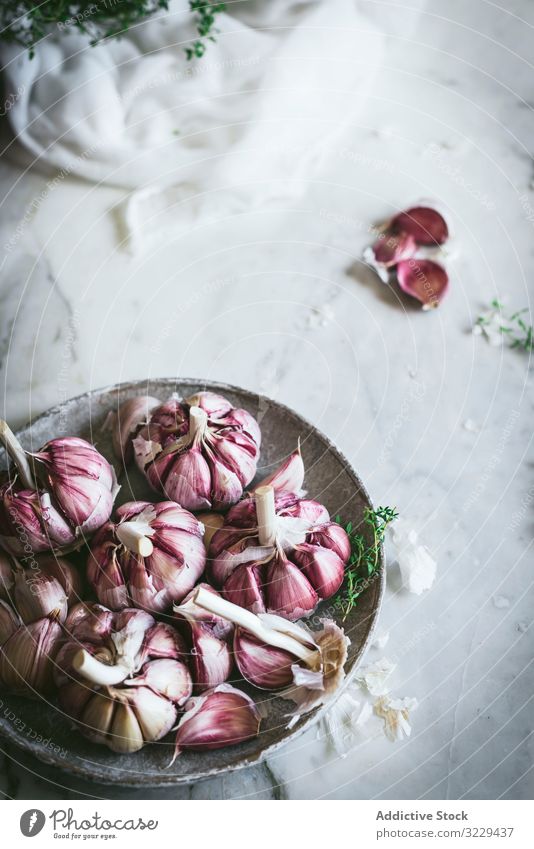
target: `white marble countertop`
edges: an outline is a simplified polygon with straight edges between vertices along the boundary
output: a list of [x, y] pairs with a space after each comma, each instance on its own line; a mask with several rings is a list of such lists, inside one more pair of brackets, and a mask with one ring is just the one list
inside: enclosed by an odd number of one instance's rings
[[[492, 347], [469, 331], [476, 316], [495, 295], [507, 295], [511, 308], [528, 306], [534, 274], [534, 193], [532, 151], [534, 135], [534, 73], [530, 63], [534, 9], [527, 0], [509, 0], [506, 11], [484, 0], [432, 0], [409, 42], [392, 38], [388, 57], [349, 144], [333, 152], [327, 175], [309, 185], [293, 208], [231, 215], [167, 241], [139, 259], [122, 250], [114, 208], [126, 193], [65, 177], [51, 189], [38, 170], [22, 171], [8, 155], [0, 166], [4, 189], [0, 238], [5, 256], [0, 287], [0, 362], [5, 413], [15, 425], [70, 396], [110, 383], [152, 375], [201, 377], [239, 384], [291, 405], [334, 439], [362, 476], [376, 503], [394, 504], [418, 530], [438, 561], [438, 577], [431, 591], [418, 597], [399, 589], [398, 568], [391, 562], [381, 624], [392, 636], [383, 652], [398, 664], [392, 680], [395, 694], [418, 698], [411, 739], [396, 744], [372, 733], [341, 759], [314, 729], [257, 769], [160, 797], [343, 798], [533, 798], [532, 592], [533, 466], [526, 456], [532, 439], [533, 397], [528, 354]], [[401, 304], [359, 261], [368, 225], [422, 197], [438, 198], [453, 216], [455, 235], [451, 293], [440, 309], [426, 314]], [[2, 792], [17, 798], [132, 797], [131, 791], [75, 784], [8, 750], [2, 772]], [[4, 247], [18, 226], [21, 231], [13, 251]]]

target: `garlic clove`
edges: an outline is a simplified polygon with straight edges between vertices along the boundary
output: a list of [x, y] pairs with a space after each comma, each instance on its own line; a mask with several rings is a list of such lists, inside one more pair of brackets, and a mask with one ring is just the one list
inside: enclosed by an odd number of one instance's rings
[[[75, 542], [75, 534], [65, 520], [53, 506], [48, 494], [40, 494], [34, 490], [16, 491], [10, 482], [0, 488], [0, 543], [5, 550], [15, 556], [27, 556], [26, 545], [36, 554], [55, 548], [70, 546]], [[24, 543], [21, 539], [21, 531], [24, 535]]]
[[226, 642], [216, 637], [210, 630], [209, 626], [201, 623], [189, 622], [189, 640], [191, 647], [189, 659], [196, 690], [201, 691], [212, 688], [224, 682], [229, 678], [232, 668], [232, 659], [230, 651]]
[[256, 486], [254, 491], [260, 487], [269, 485], [273, 487], [276, 492], [288, 492], [297, 494], [301, 494], [304, 481], [304, 466], [299, 445], [297, 449], [271, 474], [264, 479]]
[[254, 564], [241, 564], [235, 568], [224, 583], [222, 594], [227, 600], [257, 614], [266, 612], [261, 587], [261, 571], [259, 566]]
[[287, 651], [267, 645], [241, 628], [236, 628], [233, 645], [234, 657], [240, 673], [245, 679], [258, 688], [269, 690], [276, 690], [289, 686], [293, 681], [293, 672], [292, 667], [296, 660], [295, 656]]
[[220, 595], [210, 584], [204, 583], [199, 583], [188, 593], [179, 605], [174, 605], [173, 610], [179, 622], [184, 620], [188, 622], [199, 622], [208, 625], [212, 633], [220, 639], [226, 639], [233, 633], [233, 625], [226, 620], [207, 611], [195, 603], [195, 598], [197, 591], [201, 588], [216, 596]]
[[214, 534], [224, 525], [224, 518], [221, 514], [213, 512], [209, 512], [203, 513], [197, 515], [198, 520], [202, 525], [204, 529], [203, 538], [205, 548], [208, 549]]
[[49, 693], [52, 688], [52, 675], [54, 658], [58, 650], [62, 632], [59, 623], [45, 617], [28, 625], [22, 625], [9, 637], [0, 650], [0, 682], [10, 692], [31, 697]]
[[448, 290], [449, 284], [448, 274], [444, 268], [434, 261], [416, 258], [398, 263], [396, 270], [397, 278], [400, 288], [407, 294], [421, 302], [424, 311], [438, 307]]
[[20, 626], [22, 624], [20, 619], [11, 606], [0, 599], [0, 647], [12, 636]]
[[293, 621], [309, 615], [314, 611], [319, 601], [319, 597], [304, 574], [288, 560], [279, 554], [266, 566], [266, 576], [264, 586], [267, 610], [284, 616]]
[[219, 461], [212, 452], [205, 447], [207, 457], [207, 461], [211, 472], [212, 488], [212, 506], [216, 509], [224, 509], [232, 505], [241, 498], [243, 491], [243, 486], [238, 476], [227, 467], [224, 463]]
[[127, 702], [118, 701], [116, 705], [111, 726], [107, 738], [107, 745], [113, 751], [119, 753], [127, 754], [135, 752], [141, 749], [145, 742], [138, 718], [136, 712]]
[[247, 437], [249, 442], [249, 450], [258, 459], [261, 442], [261, 433], [259, 425], [253, 416], [245, 410], [236, 408], [226, 414], [220, 423], [231, 428], [235, 429], [234, 433], [240, 433]]
[[218, 419], [222, 418], [228, 414], [232, 408], [231, 403], [224, 397], [216, 393], [209, 391], [201, 391], [188, 397], [185, 401], [189, 407], [198, 407], [206, 412], [209, 418], [214, 419]]
[[344, 581], [345, 563], [335, 551], [307, 543], [303, 543], [296, 547], [292, 555], [293, 561], [299, 566], [320, 599], [328, 598], [338, 591]]
[[87, 702], [80, 718], [78, 721], [82, 728], [83, 732], [87, 737], [95, 742], [109, 745], [108, 736], [113, 720], [115, 709], [115, 701], [110, 693], [105, 691], [101, 692], [94, 692], [92, 696]]
[[146, 687], [139, 687], [130, 696], [130, 703], [135, 714], [144, 742], [149, 743], [157, 741], [164, 737], [174, 727], [177, 716], [177, 710], [172, 701], [159, 695]]
[[282, 515], [301, 519], [309, 524], [311, 530], [314, 526], [326, 523], [330, 521], [330, 517], [327, 509], [321, 504], [315, 501], [308, 499], [299, 499], [291, 498], [287, 493], [282, 496], [278, 495], [276, 501], [276, 510]]
[[10, 599], [14, 583], [13, 565], [10, 557], [6, 554], [4, 554], [0, 549], [0, 597], [6, 600]]
[[145, 686], [155, 693], [163, 696], [167, 699], [179, 705], [183, 705], [192, 694], [193, 685], [190, 673], [184, 663], [172, 658], [161, 658], [148, 662], [135, 677], [124, 681], [125, 685], [134, 688]]
[[213, 690], [192, 699], [187, 703], [185, 712], [178, 725], [176, 740], [175, 757], [185, 750], [202, 751], [216, 749], [240, 743], [258, 735], [261, 719], [254, 701], [243, 692], [227, 684], [222, 684]]
[[189, 510], [202, 510], [211, 507], [210, 491], [211, 487], [211, 479], [210, 468], [207, 461], [203, 456], [199, 446], [193, 446], [174, 461], [164, 484], [164, 490], [167, 497]]
[[100, 604], [80, 602], [70, 610], [64, 625], [65, 632], [69, 634], [75, 633], [77, 640], [93, 643], [100, 643], [112, 634], [114, 614], [109, 610]]
[[152, 628], [147, 631], [143, 645], [143, 658], [170, 658], [183, 659], [187, 652], [187, 648], [183, 637], [178, 633], [176, 629], [167, 623], [157, 622]]
[[349, 559], [351, 552], [351, 544], [347, 533], [340, 525], [334, 522], [329, 522], [312, 530], [307, 537], [307, 541], [313, 545], [332, 550], [345, 562]]
[[148, 423], [152, 411], [162, 403], [157, 399], [150, 396], [139, 396], [128, 399], [120, 405], [116, 413], [112, 411], [108, 426], [112, 432], [112, 439], [114, 452], [117, 457], [122, 459], [128, 465], [133, 457], [132, 440], [138, 430]]
[[40, 570], [24, 569], [20, 567], [15, 570], [15, 584], [13, 592], [13, 598], [16, 609], [24, 623], [34, 622], [45, 617], [49, 617], [61, 622], [65, 620], [68, 609], [68, 602], [65, 591], [57, 579]]
[[[245, 486], [251, 481], [255, 474], [257, 465], [257, 458], [255, 450], [252, 454], [246, 449], [250, 446], [250, 441], [236, 433], [235, 435], [227, 434], [220, 436], [214, 435], [210, 442], [211, 449], [215, 458], [235, 475], [239, 480], [241, 487]], [[238, 444], [241, 440], [242, 445]]]
[[417, 244], [428, 246], [443, 245], [449, 237], [449, 229], [446, 220], [436, 209], [425, 206], [416, 206], [400, 213], [393, 218], [392, 226], [398, 228], [411, 236]]
[[[91, 687], [86, 684], [73, 680], [67, 680], [63, 681], [62, 677], [55, 674], [54, 678], [58, 683], [61, 682], [61, 686], [58, 693], [58, 700], [61, 707], [68, 716], [73, 721], [77, 718], [82, 716], [84, 710], [89, 701], [92, 697], [94, 692]], [[58, 652], [57, 659], [58, 666], [60, 663], [60, 652]]]
[[390, 227], [381, 233], [378, 238], [372, 246], [372, 251], [374, 255], [374, 262], [386, 269], [393, 267], [400, 261], [411, 257], [415, 254], [417, 245], [413, 235], [399, 227]]
[[69, 606], [80, 600], [83, 588], [83, 581], [80, 571], [71, 563], [65, 558], [57, 557], [54, 553], [39, 560], [39, 567], [47, 574], [58, 580], [65, 592]]
[[118, 559], [115, 546], [112, 540], [104, 539], [112, 526], [108, 524], [99, 533], [92, 543], [87, 565], [87, 579], [94, 588], [97, 596], [101, 603], [112, 610], [119, 610], [129, 606], [129, 599], [124, 574]]

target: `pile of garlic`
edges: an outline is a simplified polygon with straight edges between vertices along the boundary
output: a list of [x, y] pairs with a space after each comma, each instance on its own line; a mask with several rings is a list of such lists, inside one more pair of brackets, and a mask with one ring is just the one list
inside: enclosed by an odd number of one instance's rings
[[295, 703], [291, 716], [298, 716], [331, 699], [342, 684], [349, 640], [334, 622], [326, 618], [314, 632], [298, 620], [340, 589], [351, 548], [347, 535], [330, 517], [324, 506], [304, 497], [304, 465], [298, 449], [274, 473], [247, 491], [256, 474], [261, 442], [260, 426], [249, 413], [210, 391], [182, 399], [175, 397], [164, 403], [146, 396], [128, 399], [113, 416], [113, 446], [124, 468], [134, 461], [157, 494], [152, 501], [131, 501], [112, 511], [118, 488], [113, 467], [93, 445], [75, 436], [53, 439], [37, 452], [25, 452], [6, 424], [0, 422], [0, 438], [12, 463], [0, 488], [0, 590], [0, 687], [31, 698], [56, 697], [64, 714], [85, 737], [116, 752], [130, 753], [176, 730], [175, 757], [185, 750], [201, 751], [236, 744], [258, 735], [261, 719], [255, 701], [239, 684], [272, 692]]

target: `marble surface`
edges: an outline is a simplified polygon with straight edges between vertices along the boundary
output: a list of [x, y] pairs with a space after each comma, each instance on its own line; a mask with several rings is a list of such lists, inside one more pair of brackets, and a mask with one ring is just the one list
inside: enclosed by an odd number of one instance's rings
[[[534, 491], [531, 447], [533, 403], [529, 355], [491, 346], [470, 332], [477, 313], [496, 295], [507, 296], [512, 309], [529, 305], [534, 267], [534, 192], [532, 152], [534, 133], [534, 75], [530, 63], [534, 9], [527, 0], [510, 0], [506, 10], [482, 0], [430, 0], [411, 39], [391, 36], [386, 63], [377, 76], [367, 105], [319, 179], [311, 179], [292, 207], [231, 214], [167, 239], [141, 258], [124, 251], [116, 210], [125, 192], [63, 177], [51, 186], [38, 170], [19, 167], [11, 147], [0, 163], [4, 197], [1, 206], [0, 360], [4, 413], [15, 426], [67, 397], [105, 384], [152, 375], [201, 377], [235, 383], [290, 404], [334, 439], [366, 482], [375, 503], [394, 504], [418, 531], [439, 562], [435, 587], [420, 597], [401, 590], [397, 566], [391, 560], [381, 624], [392, 635], [384, 651], [371, 650], [369, 660], [384, 653], [398, 664], [391, 681], [394, 694], [418, 698], [411, 738], [395, 745], [374, 729], [341, 759], [320, 730], [312, 730], [257, 769], [176, 792], [154, 792], [155, 798], [533, 798], [532, 549]], [[454, 220], [455, 238], [450, 263], [451, 294], [439, 310], [426, 315], [385, 287], [359, 261], [369, 225], [422, 197], [438, 198]], [[19, 798], [133, 797], [131, 790], [83, 785], [24, 759], [2, 742], [1, 792]]]

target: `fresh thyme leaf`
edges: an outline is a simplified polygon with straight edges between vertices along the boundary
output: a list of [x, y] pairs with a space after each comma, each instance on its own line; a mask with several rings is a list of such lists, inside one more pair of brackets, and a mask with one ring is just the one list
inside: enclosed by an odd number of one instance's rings
[[[363, 520], [359, 528], [354, 528], [354, 522], [349, 522], [344, 526], [349, 538], [351, 546], [351, 554], [346, 568], [344, 583], [335, 601], [336, 606], [341, 610], [344, 621], [356, 604], [358, 599], [371, 583], [379, 568], [379, 557], [380, 547], [384, 539], [387, 527], [399, 516], [394, 508], [386, 507], [379, 507], [374, 511], [365, 507]], [[336, 516], [335, 520], [338, 524], [343, 525], [340, 517]], [[370, 536], [371, 542], [365, 540]]]
[[204, 55], [207, 45], [205, 40], [215, 41], [214, 33], [218, 31], [215, 26], [215, 21], [216, 15], [226, 10], [226, 3], [207, 2], [207, 0], [190, 0], [190, 8], [192, 12], [196, 12], [196, 25], [198, 37], [191, 45], [185, 48], [185, 52], [189, 61], [195, 58], [200, 58]]
[[534, 330], [532, 325], [527, 323], [524, 318], [529, 312], [528, 307], [518, 310], [507, 316], [505, 312], [505, 305], [497, 299], [492, 299], [490, 309], [479, 316], [476, 321], [475, 326], [476, 332], [483, 333], [492, 344], [499, 344], [499, 337], [504, 337], [511, 348], [519, 349], [529, 352], [534, 350]]

